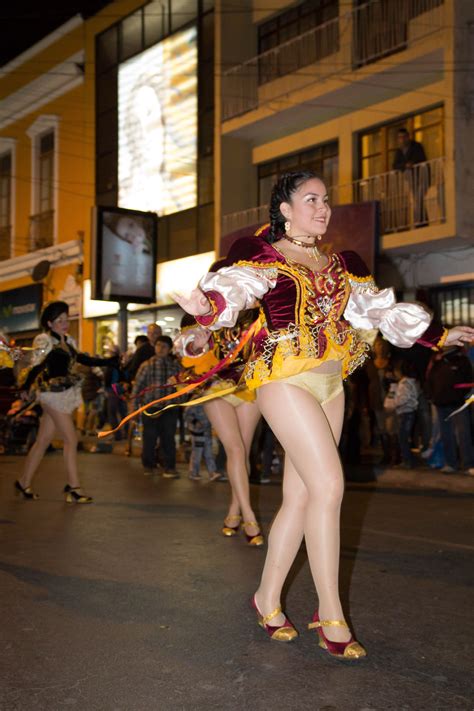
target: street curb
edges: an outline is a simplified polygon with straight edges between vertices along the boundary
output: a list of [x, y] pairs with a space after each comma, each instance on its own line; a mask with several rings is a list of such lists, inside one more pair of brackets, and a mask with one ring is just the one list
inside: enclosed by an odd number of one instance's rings
[[375, 479], [371, 483], [377, 487], [392, 487], [408, 489], [433, 489], [474, 495], [474, 477], [464, 474], [443, 474], [436, 470], [418, 469], [404, 470], [387, 468], [375, 466], [371, 468]]

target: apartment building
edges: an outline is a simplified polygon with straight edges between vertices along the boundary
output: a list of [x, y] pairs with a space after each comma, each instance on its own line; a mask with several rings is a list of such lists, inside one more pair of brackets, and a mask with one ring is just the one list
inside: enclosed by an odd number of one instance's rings
[[89, 159], [87, 155], [87, 115], [85, 111], [85, 54], [82, 17], [77, 16], [1, 68], [0, 81], [0, 327], [20, 343], [28, 343], [39, 329], [39, 315], [44, 301], [61, 298], [69, 303], [71, 315], [71, 333], [76, 337], [80, 336], [81, 282], [84, 237], [88, 228], [90, 204], [93, 197], [93, 186]]
[[[375, 203], [378, 216], [377, 225], [363, 238], [373, 240], [377, 276], [381, 285], [391, 284], [408, 297], [426, 300], [446, 323], [456, 324], [474, 321], [474, 200], [474, 139], [474, 5], [468, 0], [305, 0], [293, 4], [282, 0], [250, 0], [236, 4], [220, 0], [216, 30], [217, 91], [220, 97], [216, 142], [216, 220], [225, 238], [248, 226], [265, 222], [271, 186], [280, 174], [299, 167], [309, 167], [324, 177], [335, 212], [345, 219], [346, 244], [349, 248], [356, 225], [347, 206]], [[400, 127], [424, 147], [424, 159], [406, 171], [394, 169]]]

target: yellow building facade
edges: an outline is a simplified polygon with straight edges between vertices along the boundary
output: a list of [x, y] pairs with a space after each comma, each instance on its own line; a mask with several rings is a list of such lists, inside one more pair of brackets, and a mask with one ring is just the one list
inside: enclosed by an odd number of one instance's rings
[[[474, 185], [469, 165], [473, 162], [473, 81], [468, 62], [472, 60], [474, 5], [462, 0], [377, 1], [364, 3], [344, 3], [333, 0], [290, 2], [244, 2], [231, 12], [231, 5], [221, 0], [216, 45], [217, 66], [223, 67], [219, 80], [220, 115], [216, 123], [216, 176], [216, 222], [225, 234], [266, 220], [271, 185], [283, 172], [307, 166], [324, 177], [333, 206], [377, 201], [379, 211], [378, 260], [380, 281], [389, 281], [412, 296], [421, 290], [436, 293], [432, 305], [449, 324], [474, 320], [474, 257], [473, 244], [474, 211], [471, 197]], [[404, 128], [424, 148], [425, 160], [404, 172], [394, 169], [399, 129]], [[351, 224], [347, 224], [347, 245], [351, 238]]]

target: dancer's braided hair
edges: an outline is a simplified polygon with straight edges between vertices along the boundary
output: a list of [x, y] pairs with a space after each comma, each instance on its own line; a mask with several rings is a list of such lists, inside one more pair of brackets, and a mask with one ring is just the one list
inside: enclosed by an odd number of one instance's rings
[[284, 233], [284, 224], [286, 219], [282, 214], [280, 210], [281, 203], [291, 201], [291, 195], [306, 181], [314, 178], [321, 179], [316, 173], [310, 170], [302, 170], [283, 174], [274, 186], [271, 195], [269, 212], [270, 222], [270, 227], [266, 240], [271, 243], [277, 241]]

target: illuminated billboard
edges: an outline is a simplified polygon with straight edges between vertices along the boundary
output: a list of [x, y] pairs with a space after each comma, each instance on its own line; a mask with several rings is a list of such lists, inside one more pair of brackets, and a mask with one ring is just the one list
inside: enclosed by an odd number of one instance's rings
[[163, 216], [193, 207], [197, 204], [197, 32], [194, 26], [170, 37], [120, 65], [118, 79], [119, 101], [119, 205], [126, 208], [155, 212]]
[[93, 298], [100, 300], [139, 303], [153, 303], [156, 299], [156, 264], [157, 218], [156, 214], [114, 207], [96, 207], [93, 211], [92, 235], [93, 233], [92, 266]]

